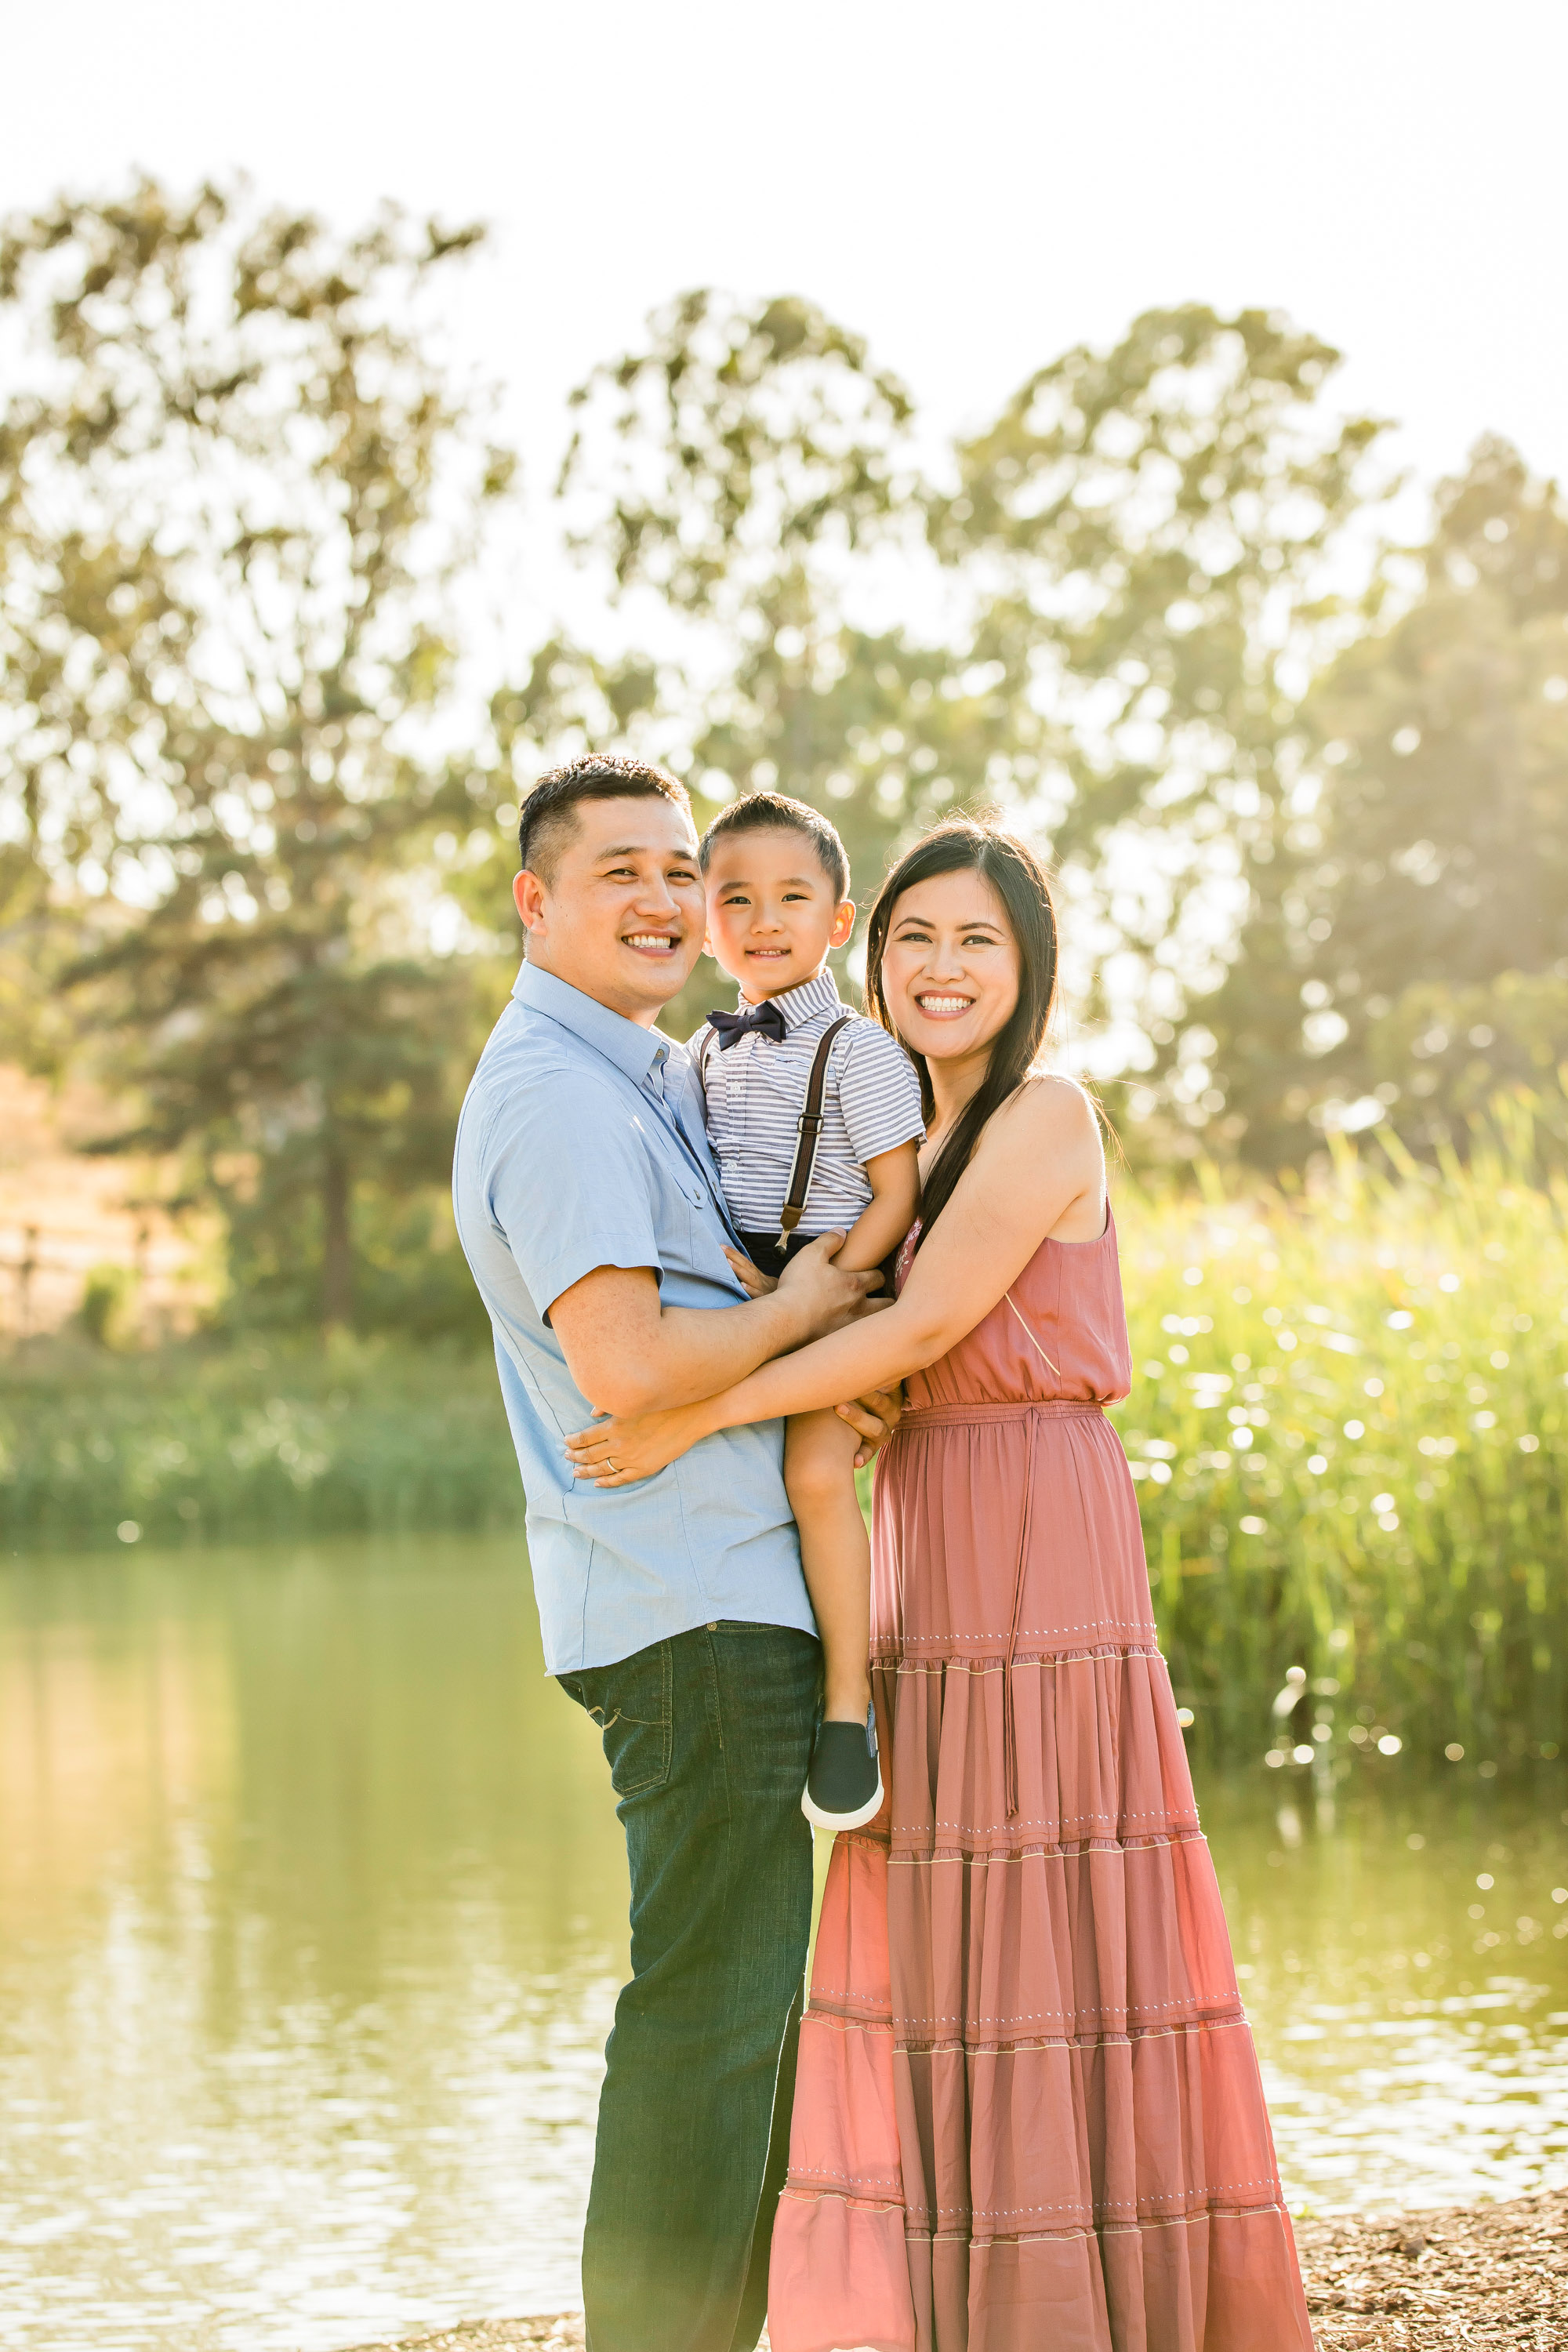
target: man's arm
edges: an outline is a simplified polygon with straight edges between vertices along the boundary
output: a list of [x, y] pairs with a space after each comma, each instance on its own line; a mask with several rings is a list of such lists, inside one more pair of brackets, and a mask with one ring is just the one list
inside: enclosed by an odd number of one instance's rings
[[549, 1315], [574, 1382], [596, 1412], [624, 1414], [686, 1404], [714, 1394], [747, 1376], [764, 1362], [842, 1326], [873, 1286], [874, 1276], [841, 1270], [832, 1260], [842, 1236], [824, 1235], [798, 1255], [771, 1294], [723, 1309], [664, 1308], [652, 1269], [601, 1265], [581, 1278], [552, 1301]]
[[573, 1378], [588, 1402], [604, 1411], [637, 1412], [705, 1398], [747, 1376], [772, 1357], [837, 1328], [867, 1295], [871, 1278], [835, 1267], [830, 1257], [843, 1236], [826, 1237], [798, 1256], [780, 1287], [768, 1297], [710, 1309], [665, 1308], [655, 1275], [661, 1261], [647, 1145], [620, 1092], [593, 1072], [552, 1066], [528, 1086], [513, 1086], [506, 1094], [486, 1163], [488, 1205], [535, 1307], [554, 1328]]

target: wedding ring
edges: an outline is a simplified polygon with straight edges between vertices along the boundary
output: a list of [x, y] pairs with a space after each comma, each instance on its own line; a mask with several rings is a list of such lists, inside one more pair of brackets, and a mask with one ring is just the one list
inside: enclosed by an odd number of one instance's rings
[[605, 1458], [605, 1465], [612, 1474], [616, 1475], [616, 1466], [607, 1455]]

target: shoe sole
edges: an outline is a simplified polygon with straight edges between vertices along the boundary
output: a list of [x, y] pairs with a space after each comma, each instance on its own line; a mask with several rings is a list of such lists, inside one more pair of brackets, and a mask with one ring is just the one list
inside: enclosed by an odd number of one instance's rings
[[884, 1788], [879, 1772], [877, 1788], [873, 1798], [854, 1811], [837, 1813], [829, 1812], [816, 1806], [812, 1799], [808, 1789], [803, 1792], [800, 1802], [803, 1814], [816, 1827], [832, 1832], [849, 1832], [863, 1826], [876, 1816], [884, 1802]]

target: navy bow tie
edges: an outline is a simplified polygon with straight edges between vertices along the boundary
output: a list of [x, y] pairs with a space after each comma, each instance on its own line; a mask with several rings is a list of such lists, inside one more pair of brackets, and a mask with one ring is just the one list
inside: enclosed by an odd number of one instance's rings
[[708, 1024], [718, 1035], [720, 1052], [726, 1051], [744, 1034], [751, 1033], [762, 1034], [775, 1042], [783, 1042], [786, 1033], [785, 1020], [777, 1003], [770, 1000], [741, 1014], [715, 1009], [707, 1015]]

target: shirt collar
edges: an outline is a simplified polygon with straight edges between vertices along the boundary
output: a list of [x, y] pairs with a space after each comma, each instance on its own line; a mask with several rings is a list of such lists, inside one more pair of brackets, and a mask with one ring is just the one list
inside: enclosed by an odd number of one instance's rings
[[[830, 968], [826, 967], [810, 980], [771, 1000], [777, 1006], [784, 1020], [787, 1030], [799, 1025], [805, 1021], [843, 1009], [835, 977]], [[738, 1000], [742, 1012], [752, 1009], [742, 996]]]
[[662, 1091], [660, 1082], [671, 1043], [660, 1031], [629, 1021], [554, 975], [524, 961], [511, 992], [516, 1002], [555, 1021], [604, 1055], [638, 1087], [652, 1078], [657, 1090]]

